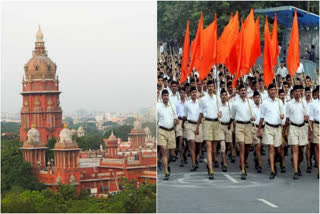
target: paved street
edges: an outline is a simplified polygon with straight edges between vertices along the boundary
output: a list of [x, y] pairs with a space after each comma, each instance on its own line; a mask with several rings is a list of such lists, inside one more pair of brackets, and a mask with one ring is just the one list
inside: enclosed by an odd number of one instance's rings
[[171, 175], [169, 181], [163, 181], [164, 174], [162, 170], [158, 172], [158, 181], [157, 186], [158, 190], [158, 212], [162, 213], [171, 212], [183, 213], [190, 212], [243, 213], [261, 212], [266, 213], [274, 212], [279, 213], [283, 212], [290, 213], [319, 213], [319, 181], [317, 178], [317, 169], [313, 167], [311, 174], [306, 173], [306, 163], [304, 162], [301, 166], [303, 176], [298, 180], [292, 180], [293, 170], [291, 165], [290, 158], [286, 157], [287, 173], [280, 173], [279, 166], [277, 162], [278, 174], [274, 180], [269, 179], [270, 172], [267, 160], [267, 152], [263, 159], [263, 172], [259, 174], [255, 172], [252, 151], [248, 159], [249, 166], [247, 180], [240, 180], [239, 157], [236, 157], [236, 162], [232, 164], [228, 158], [228, 172], [224, 173], [220, 168], [215, 170], [215, 175], [214, 180], [209, 180], [207, 175], [206, 162], [200, 163], [200, 166], [196, 172], [190, 172], [191, 165], [189, 157], [189, 164], [182, 168], [179, 167], [179, 159], [176, 163], [171, 163]]

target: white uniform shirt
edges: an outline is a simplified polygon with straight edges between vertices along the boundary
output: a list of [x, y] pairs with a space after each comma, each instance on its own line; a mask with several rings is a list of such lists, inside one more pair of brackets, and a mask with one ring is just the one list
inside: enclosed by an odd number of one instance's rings
[[217, 99], [218, 98], [218, 106], [219, 104], [219, 99], [216, 95], [213, 94], [212, 97], [210, 95], [202, 97], [200, 100], [199, 107], [200, 105], [200, 113], [203, 113], [203, 116], [206, 118], [214, 119], [218, 118]]
[[179, 117], [184, 117], [185, 115], [185, 111], [184, 109], [186, 101], [183, 103], [182, 100], [179, 100], [176, 106], [176, 110], [178, 118]]
[[285, 94], [285, 101], [288, 102], [291, 100], [290, 93], [288, 92], [286, 96]]
[[281, 119], [281, 123], [284, 127], [286, 120], [286, 109], [287, 103], [285, 100], [284, 105], [284, 110], [283, 115], [284, 113], [284, 118], [282, 121]]
[[174, 96], [172, 92], [169, 96], [169, 100], [172, 105], [175, 106], [177, 105], [180, 99], [180, 96], [178, 92], [176, 92], [176, 96], [175, 94]]
[[[230, 122], [231, 116], [231, 110], [232, 106], [229, 102], [229, 106], [228, 103], [227, 101], [224, 106], [221, 102], [219, 105], [219, 111], [221, 111], [222, 115], [221, 120], [220, 118], [221, 122], [226, 123]], [[230, 110], [229, 108], [230, 106]]]
[[[254, 104], [252, 100], [250, 99], [245, 99], [244, 101], [240, 98], [238, 99], [236, 99], [234, 103], [232, 105], [232, 118], [233, 118], [238, 121], [245, 122], [246, 122], [250, 121], [251, 117], [250, 112]], [[250, 104], [250, 108], [249, 106]]]
[[282, 78], [284, 78], [288, 75], [288, 71], [286, 67], [280, 68], [282, 67], [278, 67], [276, 74], [276, 75], [280, 74]]
[[263, 103], [263, 99], [264, 101], [267, 97], [268, 99], [268, 92], [265, 90], [262, 91], [264, 92], [259, 91], [260, 96]]
[[166, 128], [170, 129], [174, 127], [174, 119], [177, 119], [177, 116], [175, 107], [171, 105], [170, 106], [169, 102], [167, 107], [164, 103], [158, 103], [157, 106], [157, 113], [158, 125]]
[[308, 115], [309, 109], [308, 111], [308, 106], [304, 100], [302, 99], [298, 102], [297, 103], [295, 99], [293, 99], [287, 104], [286, 109], [286, 117], [289, 118], [290, 122], [292, 122], [299, 125], [304, 123], [304, 116], [307, 115]]
[[163, 53], [164, 52], [164, 48], [163, 45], [160, 45], [160, 53]]
[[258, 106], [254, 103], [252, 107], [253, 116], [255, 117], [255, 121], [254, 124], [258, 126], [260, 121], [260, 113], [261, 105]]
[[267, 97], [263, 102], [261, 106], [260, 113], [260, 117], [264, 119], [265, 122], [270, 124], [273, 125], [278, 125], [281, 123], [280, 114], [285, 114], [284, 106], [282, 101], [277, 98], [276, 97], [273, 101], [270, 97]]
[[185, 108], [184, 106], [185, 112], [185, 117], [187, 117], [187, 120], [194, 121], [192, 122], [197, 122], [199, 117], [200, 111], [199, 105], [199, 101], [197, 98], [195, 102], [192, 101], [192, 99], [190, 100], [185, 103]]
[[310, 113], [310, 120], [313, 121], [318, 121], [319, 123], [319, 105], [320, 107], [319, 99], [317, 99], [315, 100], [311, 103], [309, 111]]

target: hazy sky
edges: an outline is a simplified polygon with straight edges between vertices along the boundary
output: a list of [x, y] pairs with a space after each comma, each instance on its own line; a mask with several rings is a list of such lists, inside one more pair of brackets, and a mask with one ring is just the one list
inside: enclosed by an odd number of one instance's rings
[[35, 35], [40, 24], [44, 37], [45, 45], [49, 58], [57, 64], [57, 72], [60, 82], [60, 89], [63, 93], [59, 96], [63, 111], [70, 112], [80, 109], [107, 111], [136, 111], [141, 107], [155, 105], [156, 95], [156, 25], [156, 2], [75, 2], [64, 3], [60, 2], [36, 2], [26, 3], [4, 3], [2, 8], [1, 75], [1, 112], [19, 112], [22, 106], [21, 83], [24, 72], [24, 65], [31, 57], [34, 49]]

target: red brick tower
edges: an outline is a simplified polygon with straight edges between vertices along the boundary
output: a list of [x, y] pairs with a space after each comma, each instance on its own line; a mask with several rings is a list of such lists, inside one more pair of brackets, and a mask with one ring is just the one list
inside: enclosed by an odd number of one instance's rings
[[80, 179], [79, 158], [79, 154], [80, 150], [76, 142], [72, 138], [72, 131], [65, 125], [63, 129], [61, 130], [59, 140], [55, 145], [54, 150], [53, 148], [55, 158], [54, 165], [54, 174], [57, 175], [56, 182], [58, 184], [68, 184], [77, 185], [78, 192], [80, 192]]
[[118, 141], [112, 130], [112, 132], [108, 139], [105, 139], [105, 144], [107, 148], [107, 158], [117, 158], [118, 156]]
[[23, 105], [21, 113], [20, 141], [25, 142], [27, 139], [27, 132], [31, 127], [32, 123], [40, 133], [40, 137], [45, 145], [48, 139], [54, 136], [57, 138], [61, 129], [63, 128], [62, 121], [62, 110], [60, 106], [59, 96], [61, 92], [59, 90], [59, 82], [56, 73], [57, 66], [47, 55], [44, 44], [43, 37], [40, 27], [36, 35], [35, 49], [33, 52], [33, 57], [24, 65], [25, 79], [23, 76], [22, 87]]

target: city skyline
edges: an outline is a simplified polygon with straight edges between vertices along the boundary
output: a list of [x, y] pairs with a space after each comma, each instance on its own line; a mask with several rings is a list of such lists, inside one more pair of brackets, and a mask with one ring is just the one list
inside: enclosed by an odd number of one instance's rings
[[[155, 72], [151, 71], [156, 69], [154, 63], [155, 57], [147, 53], [157, 50], [153, 42], [156, 40], [155, 27], [152, 22], [156, 20], [156, 9], [155, 5], [144, 2], [142, 8], [139, 3], [111, 2], [87, 3], [17, 3], [7, 3], [3, 5], [4, 22], [2, 38], [3, 42], [2, 73], [2, 93], [2, 112], [17, 112], [21, 110], [22, 102], [20, 93], [22, 88], [21, 84], [24, 64], [32, 57], [32, 52], [34, 48], [35, 36], [39, 23], [43, 32], [46, 49], [51, 60], [57, 64], [57, 74], [60, 80], [61, 106], [65, 112], [73, 112], [83, 108], [89, 111], [120, 112], [135, 112], [146, 106], [152, 106], [156, 103], [155, 91], [149, 90], [155, 86], [154, 78]], [[142, 24], [131, 26], [130, 22], [138, 22]], [[75, 16], [68, 16], [70, 9]], [[153, 17], [145, 20], [144, 16]], [[24, 34], [17, 34], [17, 29]], [[58, 10], [59, 16], [54, 15]], [[21, 16], [25, 17], [21, 23]], [[29, 16], [24, 16], [27, 12]], [[155, 34], [153, 38], [149, 36]]]

